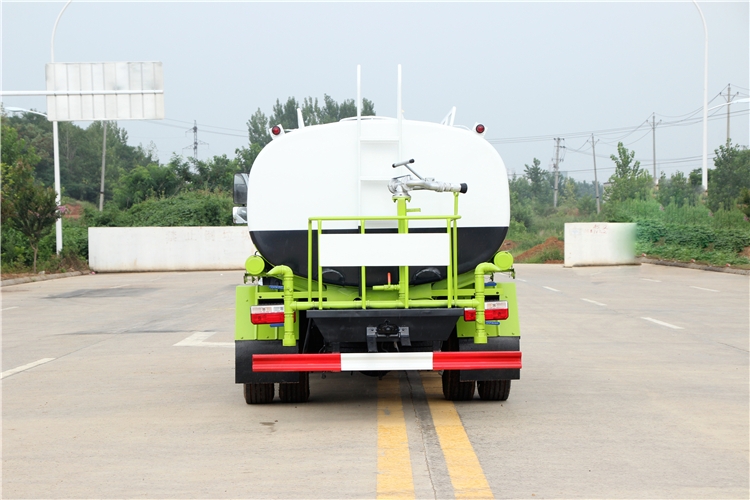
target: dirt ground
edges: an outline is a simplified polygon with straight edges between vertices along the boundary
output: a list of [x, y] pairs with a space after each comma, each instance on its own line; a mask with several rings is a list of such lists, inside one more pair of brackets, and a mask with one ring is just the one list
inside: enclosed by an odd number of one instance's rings
[[[551, 237], [541, 244], [537, 245], [515, 257], [514, 261], [519, 263], [527, 261], [549, 249], [554, 248], [558, 248], [563, 255], [564, 253], [564, 242], [555, 237]], [[555, 264], [563, 263], [563, 260], [548, 260], [544, 263], [557, 263]]]

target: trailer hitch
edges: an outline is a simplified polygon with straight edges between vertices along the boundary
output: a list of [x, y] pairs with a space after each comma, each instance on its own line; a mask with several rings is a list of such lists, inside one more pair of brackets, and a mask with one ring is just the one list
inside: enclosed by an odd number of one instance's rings
[[402, 327], [392, 324], [387, 320], [376, 327], [367, 327], [367, 345], [369, 354], [377, 352], [377, 343], [378, 339], [383, 339], [389, 341], [399, 341], [401, 345], [407, 347], [411, 346], [409, 331], [409, 327]]

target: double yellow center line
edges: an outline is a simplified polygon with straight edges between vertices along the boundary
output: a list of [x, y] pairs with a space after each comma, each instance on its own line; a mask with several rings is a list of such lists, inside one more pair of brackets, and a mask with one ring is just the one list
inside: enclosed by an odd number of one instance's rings
[[[453, 403], [443, 398], [441, 378], [434, 372], [424, 372], [421, 376], [434, 426], [437, 434], [456, 498], [494, 498], [480, 464]], [[378, 498], [415, 498], [414, 487], [406, 425], [398, 378], [392, 375], [378, 382], [378, 469], [377, 492]]]

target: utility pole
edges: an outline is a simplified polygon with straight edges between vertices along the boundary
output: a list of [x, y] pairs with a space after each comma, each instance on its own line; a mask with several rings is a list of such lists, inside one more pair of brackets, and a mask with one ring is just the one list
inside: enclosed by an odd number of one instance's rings
[[560, 138], [555, 138], [555, 150], [554, 173], [554, 193], [553, 204], [554, 208], [557, 208], [558, 192], [559, 170], [559, 160]]
[[597, 214], [601, 213], [600, 212], [600, 197], [598, 180], [597, 175], [596, 162], [595, 145], [597, 141], [594, 140], [594, 136], [592, 133], [591, 139], [592, 147], [592, 151], [594, 170], [594, 181], [596, 197]]
[[186, 131], [186, 133], [193, 132], [193, 142], [192, 146], [187, 146], [182, 150], [192, 148], [193, 150], [193, 160], [197, 161], [198, 152], [198, 148], [199, 144], [208, 146], [209, 144], [205, 142], [198, 139], [198, 131], [197, 122], [198, 121], [194, 120], [194, 126]]
[[654, 182], [658, 187], [658, 181], [656, 165], [656, 159], [655, 136], [655, 130], [656, 126], [662, 122], [656, 123], [655, 120], [655, 112], [652, 115], [652, 121], [651, 125], [652, 129], [652, 143], [653, 165], [653, 170]]
[[727, 147], [729, 147], [730, 141], [730, 104], [734, 97], [735, 97], [740, 93], [731, 94], [731, 84], [728, 84], [726, 97], [727, 103]]
[[193, 135], [194, 133], [193, 151], [193, 153], [194, 151], [193, 158], [197, 160], [198, 152], [198, 139], [197, 134], [198, 130], [197, 126], [197, 122], [198, 121], [194, 120]]

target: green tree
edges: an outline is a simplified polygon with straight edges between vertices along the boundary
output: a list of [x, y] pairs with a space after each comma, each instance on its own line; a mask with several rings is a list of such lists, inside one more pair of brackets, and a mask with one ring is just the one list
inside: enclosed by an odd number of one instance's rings
[[535, 210], [539, 214], [545, 214], [551, 209], [553, 202], [553, 179], [551, 174], [540, 166], [540, 160], [534, 158], [531, 166], [527, 164], [524, 165], [524, 177], [529, 181], [530, 201]]
[[710, 209], [715, 211], [721, 208], [729, 210], [735, 207], [743, 189], [750, 189], [750, 151], [746, 147], [731, 145], [721, 146], [715, 151], [714, 167], [711, 171], [708, 181], [707, 203]]
[[604, 197], [605, 201], [612, 202], [624, 201], [630, 199], [646, 199], [651, 195], [653, 180], [646, 170], [640, 167], [640, 162], [634, 159], [635, 151], [630, 151], [624, 147], [623, 143], [619, 142], [617, 147], [618, 151], [618, 156], [612, 155], [610, 156], [616, 167], [615, 172], [609, 179], [610, 185], [605, 188]]
[[56, 201], [56, 192], [51, 188], [43, 186], [34, 179], [33, 166], [20, 159], [12, 164], [0, 163], [0, 167], [2, 175], [1, 204], [2, 225], [7, 225], [23, 234], [27, 239], [33, 251], [33, 272], [36, 272], [39, 243], [60, 216]]
[[672, 203], [679, 207], [687, 205], [692, 206], [696, 204], [698, 198], [698, 194], [695, 187], [691, 185], [689, 177], [686, 177], [682, 171], [675, 172], [668, 180], [663, 172], [661, 176], [656, 196], [658, 200], [664, 207]]
[[[354, 99], [345, 100], [339, 103], [325, 93], [322, 108], [317, 98], [305, 97], [301, 103], [291, 96], [283, 104], [278, 98], [273, 106], [271, 116], [266, 116], [259, 107], [247, 123], [248, 130], [249, 146], [236, 149], [235, 154], [240, 166], [240, 171], [249, 172], [253, 163], [262, 149], [272, 140], [269, 131], [272, 126], [280, 125], [286, 130], [302, 128], [298, 121], [297, 109], [301, 110], [304, 122], [307, 126], [337, 122], [342, 119], [356, 116], [356, 103]], [[363, 97], [361, 116], [375, 116], [374, 103]]]
[[[61, 186], [64, 194], [73, 198], [97, 203], [100, 187], [103, 129], [103, 122], [93, 122], [84, 129], [71, 122], [59, 122], [59, 143], [61, 178]], [[127, 132], [119, 127], [116, 122], [107, 122], [107, 139], [105, 193], [106, 198], [111, 199], [115, 188], [121, 175], [130, 171], [139, 165], [158, 163], [155, 153], [140, 146], [129, 146]], [[39, 157], [39, 162], [31, 162], [35, 169], [35, 178], [47, 186], [53, 186], [53, 173], [54, 153], [51, 124], [45, 117], [29, 113], [25, 113], [19, 116], [3, 117], [3, 122], [10, 125], [18, 131], [18, 136], [29, 145], [33, 146]]]
[[248, 136], [250, 145], [257, 144], [262, 148], [272, 140], [268, 132], [269, 124], [267, 116], [258, 108], [256, 112], [251, 117], [247, 123], [248, 131]]

